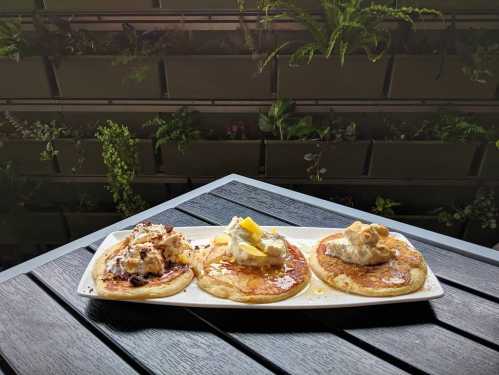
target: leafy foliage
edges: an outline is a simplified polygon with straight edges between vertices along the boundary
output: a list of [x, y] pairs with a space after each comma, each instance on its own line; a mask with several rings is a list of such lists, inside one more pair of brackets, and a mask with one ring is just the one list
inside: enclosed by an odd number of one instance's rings
[[393, 217], [395, 214], [394, 207], [397, 207], [402, 205], [401, 203], [388, 198], [380, 197], [382, 196], [377, 196], [375, 201], [375, 205], [371, 208], [371, 211], [376, 214], [387, 217]]
[[14, 60], [19, 61], [24, 54], [27, 47], [27, 42], [22, 27], [21, 19], [20, 18], [13, 21], [5, 20], [0, 20], [0, 56], [3, 56], [11, 58]]
[[312, 135], [317, 133], [317, 129], [313, 127], [311, 116], [306, 116], [299, 118], [294, 113], [295, 107], [294, 103], [289, 99], [283, 98], [285, 99], [277, 99], [271, 106], [268, 113], [260, 113], [258, 125], [260, 130], [265, 133], [270, 133], [282, 140], [287, 140], [298, 139], [302, 140], [311, 138]]
[[387, 5], [372, 4], [365, 6], [364, 0], [321, 0], [321, 17], [318, 18], [299, 6], [295, 0], [259, 0], [258, 7], [266, 13], [263, 22], [269, 25], [276, 19], [290, 18], [304, 27], [311, 38], [312, 42], [287, 41], [283, 43], [267, 55], [260, 67], [261, 71], [281, 51], [285, 48], [295, 46], [289, 62], [290, 66], [295, 66], [305, 63], [310, 63], [315, 55], [320, 54], [327, 58], [334, 54], [338, 55], [342, 67], [348, 54], [359, 49], [364, 50], [370, 61], [375, 62], [379, 60], [389, 48], [391, 43], [391, 34], [384, 22], [388, 17], [414, 26], [414, 18], [423, 15], [441, 16], [440, 12], [432, 9], [408, 7], [395, 8]]
[[58, 138], [66, 136], [70, 134], [70, 131], [64, 126], [59, 126], [56, 121], [53, 120], [48, 123], [37, 121], [31, 124], [27, 121], [22, 121], [18, 119], [7, 110], [4, 115], [7, 122], [14, 130], [14, 134], [24, 139], [31, 139], [43, 142], [45, 143], [45, 147], [40, 154], [40, 160], [45, 161], [51, 161], [59, 152], [54, 145], [54, 141]]
[[466, 31], [460, 33], [456, 30], [453, 34], [453, 41], [456, 52], [463, 62], [462, 71], [473, 81], [479, 83], [485, 84], [496, 75], [499, 73], [499, 32], [496, 30], [477, 30], [473, 32]]
[[415, 125], [407, 123], [403, 121], [396, 121], [386, 118], [385, 123], [388, 128], [388, 133], [385, 139], [402, 140], [438, 140], [446, 142], [459, 142], [463, 143], [473, 141], [478, 141], [489, 140], [492, 136], [491, 130], [481, 125], [475, 120], [469, 117], [455, 114], [442, 114], [432, 120], [425, 120]]
[[143, 210], [147, 205], [140, 196], [133, 191], [132, 186], [135, 176], [138, 162], [137, 157], [137, 140], [133, 138], [126, 126], [108, 120], [105, 125], [100, 126], [96, 134], [97, 139], [101, 143], [103, 151], [103, 160], [108, 170], [107, 175], [109, 184], [107, 187], [112, 194], [113, 200], [119, 212], [126, 217]]
[[439, 220], [448, 226], [452, 226], [456, 222], [463, 222], [469, 220], [474, 220], [480, 222], [482, 229], [486, 229], [495, 230], [497, 227], [497, 219], [499, 216], [499, 209], [496, 202], [494, 190], [491, 188], [483, 187], [478, 191], [474, 201], [461, 208], [455, 208], [449, 211], [442, 208], [438, 210], [438, 216]]
[[167, 49], [172, 46], [172, 38], [169, 33], [162, 31], [141, 31], [129, 24], [125, 23], [122, 26], [123, 30], [114, 38], [113, 42], [117, 51], [117, 55], [113, 61], [113, 65], [126, 65], [130, 67], [130, 72], [127, 78], [131, 80], [139, 83], [145, 80], [149, 72], [149, 66], [140, 63], [140, 58], [146, 56], [158, 56], [164, 54]]
[[189, 142], [200, 138], [200, 132], [193, 127], [197, 120], [194, 116], [198, 113], [189, 110], [184, 107], [175, 113], [169, 115], [165, 118], [157, 117], [147, 122], [145, 126], [156, 128], [155, 135], [155, 148], [158, 149], [163, 144], [170, 142], [176, 143], [177, 147], [180, 152], [185, 152], [185, 149]]

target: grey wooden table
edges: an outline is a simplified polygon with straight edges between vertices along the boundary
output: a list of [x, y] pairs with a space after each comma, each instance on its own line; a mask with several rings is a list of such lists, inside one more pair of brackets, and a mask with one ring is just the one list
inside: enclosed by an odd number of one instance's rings
[[[119, 373], [207, 373], [211, 374], [268, 373], [358, 373], [381, 374], [405, 373], [460, 374], [499, 374], [499, 257], [497, 252], [485, 248], [236, 175], [231, 175], [10, 269], [0, 274], [0, 373], [42, 374]], [[284, 311], [222, 310], [176, 308], [119, 302], [91, 301], [76, 295], [77, 283], [102, 238], [112, 231], [128, 227], [144, 219], [180, 226], [226, 224], [233, 215], [251, 216], [264, 225], [344, 227], [356, 219], [379, 222], [406, 234], [424, 255], [445, 288], [445, 297], [431, 302], [313, 311]]]

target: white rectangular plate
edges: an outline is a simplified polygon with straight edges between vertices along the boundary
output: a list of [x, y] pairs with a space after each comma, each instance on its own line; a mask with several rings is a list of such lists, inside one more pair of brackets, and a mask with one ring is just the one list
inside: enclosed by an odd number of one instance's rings
[[[428, 269], [427, 279], [422, 289], [416, 292], [407, 295], [392, 297], [365, 297], [344, 293], [331, 288], [321, 281], [312, 273], [311, 282], [302, 292], [286, 300], [268, 304], [246, 304], [216, 297], [205, 292], [198, 287], [195, 279], [184, 291], [169, 297], [145, 300], [134, 300], [130, 302], [153, 304], [210, 308], [237, 308], [260, 309], [306, 309], [333, 308], [422, 301], [443, 297], [444, 292], [439, 282], [432, 271]], [[340, 229], [304, 227], [262, 227], [267, 229], [276, 228], [279, 233], [287, 237], [289, 242], [299, 247], [307, 258], [312, 247], [319, 239], [327, 235], [342, 230]], [[95, 292], [95, 288], [91, 273], [95, 260], [107, 249], [128, 235], [130, 230], [114, 232], [107, 236], [86, 268], [78, 287], [78, 294], [85, 297], [99, 299]], [[191, 241], [193, 246], [208, 244], [211, 238], [222, 233], [224, 227], [218, 226], [208, 226], [204, 227], [179, 227], [175, 229], [182, 233]], [[404, 236], [398, 233], [390, 234], [411, 244]]]

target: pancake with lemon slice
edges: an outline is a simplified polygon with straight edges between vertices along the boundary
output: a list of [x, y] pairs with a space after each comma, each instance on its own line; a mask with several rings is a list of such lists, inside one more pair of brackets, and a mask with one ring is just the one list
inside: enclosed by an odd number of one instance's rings
[[286, 299], [300, 292], [309, 282], [310, 275], [306, 259], [298, 248], [289, 243], [286, 239], [277, 233], [265, 231], [249, 217], [245, 218], [234, 217], [226, 229], [225, 234], [216, 237], [209, 246], [194, 253], [192, 264], [197, 277], [199, 287], [216, 296], [246, 303], [269, 303]]
[[422, 254], [406, 243], [390, 235], [386, 227], [376, 224], [364, 224], [357, 221], [343, 231], [327, 236], [318, 242], [312, 252], [310, 259], [311, 268], [318, 277], [331, 286], [345, 292], [367, 296], [377, 296], [381, 297], [403, 295], [419, 290], [425, 282], [427, 273], [427, 267]]
[[109, 249], [97, 260], [92, 273], [97, 294], [104, 298], [121, 300], [159, 298], [175, 294], [186, 288], [193, 279], [194, 274], [190, 266], [191, 247], [182, 234], [174, 230], [172, 226], [145, 222], [137, 225], [133, 230], [130, 235]]

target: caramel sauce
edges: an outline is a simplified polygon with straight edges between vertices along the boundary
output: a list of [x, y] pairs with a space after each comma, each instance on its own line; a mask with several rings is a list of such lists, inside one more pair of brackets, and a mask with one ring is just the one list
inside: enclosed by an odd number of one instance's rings
[[244, 293], [259, 295], [264, 294], [268, 294], [272, 295], [281, 294], [308, 280], [309, 274], [307, 262], [301, 252], [293, 245], [287, 243], [288, 249], [288, 255], [282, 266], [266, 266], [262, 267], [241, 265], [236, 263], [233, 259], [224, 255], [225, 248], [223, 246], [214, 248], [210, 254], [205, 265], [205, 271], [209, 276], [217, 279], [223, 283], [228, 283], [237, 288]]

